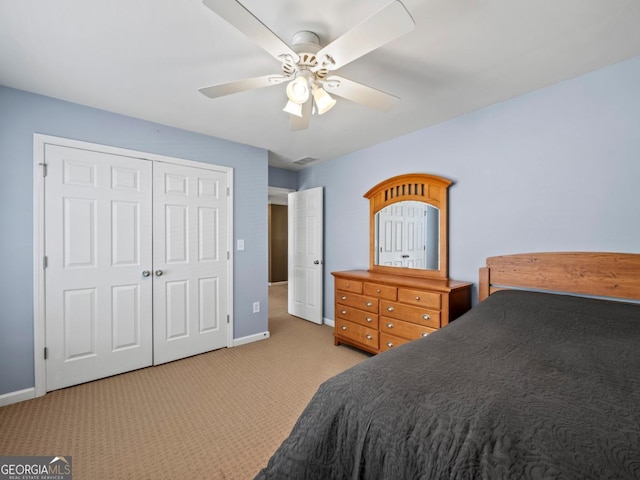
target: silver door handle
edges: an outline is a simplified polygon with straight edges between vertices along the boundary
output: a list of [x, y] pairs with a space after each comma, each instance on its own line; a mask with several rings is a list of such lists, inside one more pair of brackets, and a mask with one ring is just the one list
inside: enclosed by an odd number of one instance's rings
[[155, 276], [159, 277], [163, 275], [163, 270], [159, 270], [161, 269], [155, 271]]
[[150, 276], [151, 274], [152, 273], [148, 270], [144, 270], [142, 273], [142, 277], [146, 277], [145, 278]]
[[316, 265], [319, 265], [320, 263], [320, 261], [319, 260], [315, 260], [313, 263]]

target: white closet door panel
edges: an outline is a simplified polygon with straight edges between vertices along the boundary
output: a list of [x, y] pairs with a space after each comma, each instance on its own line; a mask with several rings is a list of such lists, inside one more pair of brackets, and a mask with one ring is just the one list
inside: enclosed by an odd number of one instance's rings
[[165, 224], [166, 228], [163, 236], [165, 240], [165, 244], [164, 263], [172, 264], [181, 263], [186, 264], [188, 261], [188, 240], [189, 235], [188, 226], [188, 206], [184, 205], [164, 205], [165, 213]]
[[166, 339], [170, 341], [182, 338], [188, 337], [189, 333], [189, 296], [188, 292], [189, 282], [184, 280], [178, 281], [168, 281], [164, 282], [165, 292], [164, 297], [166, 301], [164, 308], [166, 313]]
[[47, 267], [45, 271], [46, 339], [48, 358], [46, 362], [48, 391], [150, 365], [152, 361], [152, 279], [143, 277], [141, 272], [152, 269], [151, 240], [152, 165], [148, 161], [76, 148], [46, 145], [45, 157], [48, 168], [45, 192], [45, 220]]
[[198, 225], [199, 229], [198, 252], [198, 257], [199, 261], [209, 261], [216, 262], [220, 260], [219, 256], [220, 252], [218, 244], [220, 233], [218, 218], [218, 208], [198, 207]]
[[202, 333], [219, 329], [221, 320], [218, 305], [220, 305], [220, 278], [201, 278], [199, 281], [199, 332]]
[[112, 204], [112, 237], [111, 241], [112, 247], [112, 265], [116, 266], [135, 265], [139, 265], [139, 251], [140, 247], [138, 239], [139, 233], [139, 204], [135, 202], [130, 202], [114, 201]]
[[139, 285], [120, 285], [112, 287], [112, 316], [113, 320], [112, 325], [113, 349], [117, 350], [140, 347], [141, 340], [140, 335], [141, 326], [140, 323], [140, 290]]
[[96, 288], [87, 289], [65, 290], [64, 295], [63, 327], [64, 333], [64, 360], [67, 361], [90, 357], [97, 355], [96, 342], [97, 321], [96, 302]]
[[222, 172], [157, 162], [154, 168], [154, 363], [158, 364], [227, 346], [227, 329], [228, 251], [226, 226], [228, 222], [227, 174]]

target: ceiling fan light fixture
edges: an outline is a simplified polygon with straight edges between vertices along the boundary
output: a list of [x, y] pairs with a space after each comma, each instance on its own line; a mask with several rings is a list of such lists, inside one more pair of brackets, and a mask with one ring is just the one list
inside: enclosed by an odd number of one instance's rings
[[336, 100], [329, 95], [323, 88], [314, 85], [313, 88], [313, 92], [312, 92], [318, 114], [321, 115], [328, 111], [336, 104]]
[[306, 102], [309, 98], [310, 93], [309, 91], [308, 80], [302, 76], [298, 76], [287, 85], [286, 89], [286, 93], [289, 100], [291, 102], [301, 105]]
[[283, 109], [283, 111], [289, 113], [298, 117], [302, 117], [302, 104], [296, 103], [290, 100], [289, 100]]

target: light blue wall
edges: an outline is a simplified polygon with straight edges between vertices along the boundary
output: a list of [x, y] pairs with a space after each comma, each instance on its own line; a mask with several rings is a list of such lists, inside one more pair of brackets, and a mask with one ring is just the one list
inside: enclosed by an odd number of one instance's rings
[[627, 61], [475, 112], [356, 153], [302, 170], [299, 177], [299, 189], [325, 186], [325, 285], [324, 316], [333, 319], [333, 278], [330, 271], [368, 267], [368, 201], [361, 196], [380, 180], [399, 174], [418, 172], [440, 175], [453, 181], [449, 197], [450, 276], [455, 279], [477, 282], [478, 270], [488, 256], [522, 252], [570, 250], [640, 252], [640, 56]]
[[297, 190], [298, 172], [290, 170], [274, 167], [269, 167], [268, 170], [269, 186], [272, 187], [286, 188], [288, 189]]
[[220, 165], [234, 167], [234, 239], [245, 239], [245, 251], [235, 251], [234, 280], [234, 339], [259, 333], [268, 330], [267, 308], [258, 314], [252, 314], [252, 302], [257, 301], [266, 306], [268, 298], [267, 215], [268, 156], [267, 151], [215, 138], [77, 105], [0, 86], [0, 395], [34, 386], [33, 356], [33, 133], [40, 133]]

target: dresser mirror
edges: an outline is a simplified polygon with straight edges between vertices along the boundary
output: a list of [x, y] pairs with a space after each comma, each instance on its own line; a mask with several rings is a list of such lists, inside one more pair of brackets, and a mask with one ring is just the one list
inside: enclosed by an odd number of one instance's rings
[[390, 178], [376, 185], [363, 196], [370, 200], [370, 270], [374, 271], [447, 279], [447, 190], [451, 182], [445, 178], [424, 174], [408, 174]]

